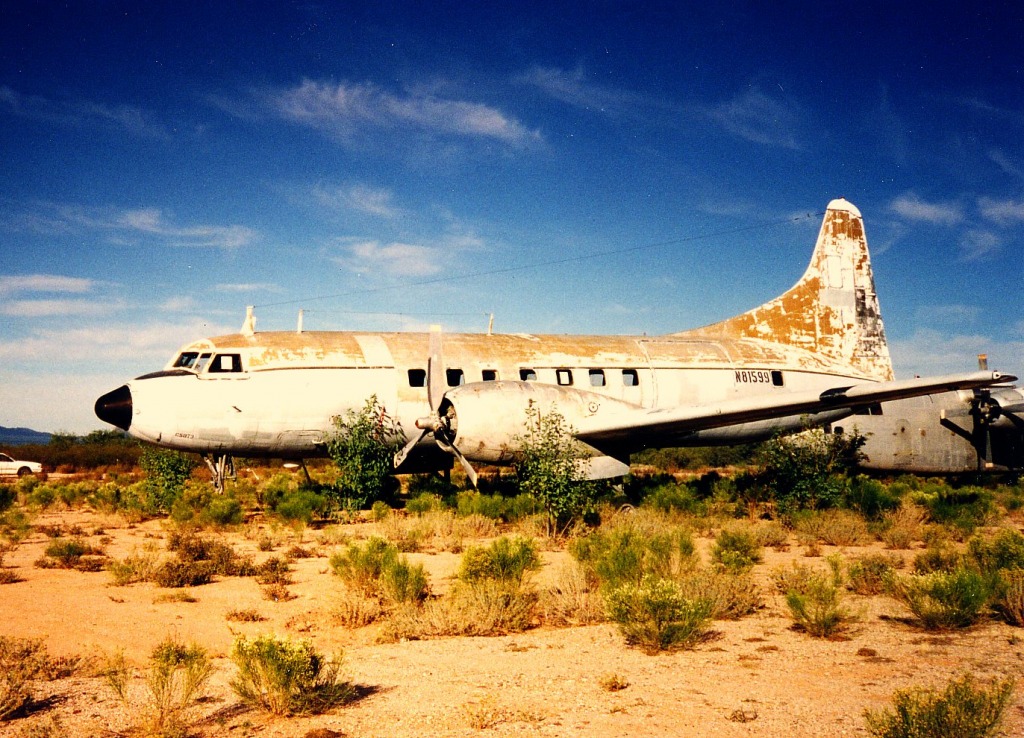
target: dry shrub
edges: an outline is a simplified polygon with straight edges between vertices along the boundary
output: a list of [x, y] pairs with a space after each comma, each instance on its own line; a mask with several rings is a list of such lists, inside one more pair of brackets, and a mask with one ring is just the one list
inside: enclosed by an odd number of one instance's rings
[[980, 618], [992, 592], [992, 581], [976, 571], [962, 566], [948, 572], [939, 571], [921, 575], [888, 576], [886, 580], [886, 587], [890, 594], [909, 608], [926, 630], [947, 630], [967, 627], [975, 623]]
[[130, 584], [152, 580], [159, 565], [159, 558], [154, 552], [144, 552], [142, 553], [134, 553], [120, 560], [112, 560], [107, 567], [113, 578], [114, 586], [125, 586]]
[[752, 526], [752, 531], [757, 541], [761, 546], [771, 548], [777, 551], [784, 551], [788, 549], [789, 545], [789, 531], [780, 522], [776, 521], [763, 520], [756, 523]]
[[896, 569], [902, 569], [905, 561], [898, 555], [870, 554], [854, 560], [847, 567], [848, 588], [856, 594], [867, 596], [880, 594], [885, 591], [885, 584], [887, 576]]
[[513, 583], [484, 579], [470, 582], [457, 581], [446, 597], [428, 601], [421, 607], [410, 605], [397, 608], [386, 624], [382, 636], [386, 639], [417, 638], [460, 635], [479, 636], [499, 635], [523, 631], [533, 625], [539, 596], [533, 591]]
[[334, 606], [330, 609], [329, 616], [333, 623], [339, 625], [350, 628], [359, 628], [371, 624], [381, 617], [383, 610], [379, 598], [368, 595], [361, 591], [345, 589], [335, 600]]
[[1008, 624], [1020, 627], [1024, 626], [1024, 569], [1010, 569], [999, 572], [999, 587], [997, 596], [995, 600], [995, 607]]
[[494, 520], [479, 514], [474, 514], [460, 518], [456, 518], [455, 529], [455, 533], [463, 538], [488, 538], [496, 536], [499, 532], [498, 527]]
[[401, 517], [397, 515], [389, 515], [376, 524], [383, 538], [390, 542], [401, 552], [415, 552], [421, 549], [425, 540], [433, 535], [429, 524], [425, 524], [420, 518]]
[[837, 635], [848, 623], [857, 619], [843, 604], [842, 586], [843, 582], [841, 560], [837, 555], [827, 559], [830, 571], [815, 570], [796, 565], [787, 577], [777, 580], [776, 584], [784, 591], [787, 605], [797, 627], [815, 637], [831, 638]]
[[553, 586], [540, 595], [539, 607], [542, 617], [547, 624], [563, 626], [587, 625], [605, 621], [603, 601], [596, 582], [586, 572], [581, 565], [575, 562], [571, 562], [562, 567]]
[[712, 604], [705, 598], [688, 596], [677, 583], [670, 580], [646, 576], [637, 584], [625, 583], [609, 591], [606, 596], [606, 605], [609, 618], [618, 624], [628, 643], [638, 645], [651, 652], [691, 647], [707, 636], [707, 623], [711, 620]]
[[690, 598], [701, 598], [710, 602], [712, 620], [735, 620], [752, 613], [764, 605], [760, 589], [750, 572], [734, 572], [717, 568], [707, 568], [692, 572], [676, 580], [684, 595]]
[[261, 622], [266, 620], [256, 609], [235, 609], [228, 611], [225, 615], [225, 620], [236, 622]]
[[896, 510], [885, 514], [883, 521], [883, 529], [880, 537], [889, 549], [903, 550], [910, 549], [913, 543], [923, 539], [925, 533], [928, 516], [927, 510], [920, 506], [912, 504], [903, 504]]
[[852, 546], [861, 545], [871, 540], [867, 525], [862, 516], [850, 510], [831, 509], [818, 512], [807, 513], [797, 516], [795, 523], [795, 530], [802, 535], [802, 540], [813, 540], [836, 546]]

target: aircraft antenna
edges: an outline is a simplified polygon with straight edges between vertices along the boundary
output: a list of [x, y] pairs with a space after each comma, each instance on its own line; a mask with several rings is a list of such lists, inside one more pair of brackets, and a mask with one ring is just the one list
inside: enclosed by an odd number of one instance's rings
[[300, 308], [298, 312], [297, 325], [296, 333], [300, 334], [303, 332], [304, 309]]

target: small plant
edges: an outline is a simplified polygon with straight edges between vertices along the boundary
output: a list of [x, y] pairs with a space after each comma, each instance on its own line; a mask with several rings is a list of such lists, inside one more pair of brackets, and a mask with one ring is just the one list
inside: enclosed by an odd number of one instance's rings
[[[145, 707], [147, 734], [170, 738], [187, 737], [191, 710], [202, 697], [207, 682], [213, 670], [206, 650], [195, 644], [187, 646], [169, 637], [157, 645], [151, 653], [145, 676], [147, 692]], [[123, 656], [119, 654], [110, 658], [101, 672], [109, 685], [126, 706], [130, 708], [130, 687], [131, 670]]]
[[36, 566], [42, 568], [52, 568], [75, 569], [86, 571], [97, 571], [103, 568], [105, 561], [103, 550], [93, 546], [82, 539], [77, 538], [56, 538], [44, 549], [44, 557], [36, 562]]
[[158, 587], [173, 588], [178, 588], [204, 585], [210, 582], [212, 578], [213, 568], [209, 562], [201, 561], [185, 561], [178, 559], [172, 559], [164, 562], [153, 571], [152, 580]]
[[943, 738], [954, 736], [958, 738], [984, 738], [995, 735], [1012, 695], [1014, 684], [1013, 679], [993, 680], [987, 685], [977, 685], [969, 673], [959, 678], [951, 680], [943, 690], [916, 688], [897, 691], [893, 696], [893, 708], [864, 712], [868, 732], [877, 738]]
[[890, 576], [887, 580], [887, 588], [893, 596], [909, 608], [926, 630], [946, 630], [968, 627], [978, 620], [992, 593], [992, 581], [976, 571], [962, 566], [950, 572], [937, 572], [921, 575]]
[[554, 625], [587, 625], [605, 621], [604, 606], [596, 584], [579, 563], [570, 561], [560, 572], [554, 584], [541, 595], [540, 606], [546, 623]]
[[968, 555], [981, 572], [992, 572], [1009, 569], [1024, 569], [1024, 536], [1018, 530], [1005, 528], [1001, 530], [993, 537], [988, 539], [977, 537], [970, 539], [968, 546]]
[[618, 624], [628, 643], [640, 645], [650, 651], [686, 648], [698, 643], [706, 634], [712, 611], [712, 603], [706, 598], [686, 598], [678, 584], [670, 580], [646, 577], [638, 584], [624, 584], [608, 593], [606, 603], [609, 618]]
[[113, 560], [108, 563], [107, 567], [114, 581], [114, 586], [126, 586], [130, 584], [152, 580], [159, 563], [156, 555], [151, 553], [131, 554], [120, 560]]
[[870, 554], [854, 560], [848, 565], [847, 576], [849, 589], [858, 595], [876, 595], [884, 592], [886, 578], [895, 570], [903, 567], [903, 560], [899, 555]]
[[605, 691], [614, 692], [620, 691], [629, 687], [630, 683], [623, 677], [616, 673], [612, 673], [602, 676], [599, 680], [599, 684]]
[[657, 532], [646, 532], [637, 525], [621, 525], [608, 532], [596, 532], [583, 538], [574, 539], [570, 545], [570, 552], [600, 583], [605, 590], [626, 583], [638, 584], [645, 574], [663, 578], [672, 578], [693, 568], [696, 559], [693, 537], [687, 528], [677, 527]]
[[266, 619], [256, 609], [235, 609], [228, 611], [225, 615], [226, 620], [234, 622], [261, 622]]
[[340, 659], [328, 660], [318, 653], [308, 641], [297, 642], [268, 635], [251, 640], [243, 638], [236, 639], [230, 656], [239, 671], [230, 683], [233, 690], [245, 703], [279, 716], [299, 714], [318, 714], [343, 704], [352, 698], [355, 690], [351, 684], [340, 679]]
[[458, 576], [461, 580], [471, 582], [483, 579], [488, 579], [518, 585], [522, 584], [527, 573], [539, 569], [540, 561], [535, 542], [531, 539], [502, 537], [497, 539], [488, 547], [472, 547], [464, 552]]
[[730, 571], [745, 571], [762, 560], [762, 548], [755, 534], [749, 530], [738, 528], [726, 528], [721, 531], [717, 537], [712, 553], [713, 559]]
[[807, 579], [801, 589], [793, 589], [786, 593], [786, 602], [797, 627], [814, 637], [825, 638], [834, 638], [853, 617], [843, 606], [841, 586], [835, 577], [822, 572]]
[[1024, 626], [1024, 569], [1011, 569], [999, 572], [998, 576], [997, 591], [994, 603], [994, 607], [1008, 624], [1020, 627]]
[[382, 538], [376, 536], [369, 539], [362, 545], [353, 542], [345, 551], [335, 553], [328, 559], [331, 570], [349, 586], [368, 594], [375, 595], [379, 593], [379, 581], [385, 569], [398, 560], [399, 553], [397, 547]]

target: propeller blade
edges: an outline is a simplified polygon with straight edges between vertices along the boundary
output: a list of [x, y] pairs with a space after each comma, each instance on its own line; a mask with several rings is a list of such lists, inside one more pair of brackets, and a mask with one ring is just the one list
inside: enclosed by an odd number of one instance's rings
[[453, 446], [448, 446], [451, 452], [461, 464], [466, 474], [475, 489], [478, 485], [478, 474], [472, 466], [471, 464], [459, 450]]
[[412, 450], [428, 433], [429, 429], [423, 428], [418, 434], [414, 434], [404, 447], [397, 452], [393, 458], [393, 465], [396, 470], [402, 465]]
[[427, 365], [427, 386], [428, 402], [432, 411], [437, 412], [447, 387], [446, 370], [444, 364], [440, 325], [431, 325], [429, 339], [429, 353]]

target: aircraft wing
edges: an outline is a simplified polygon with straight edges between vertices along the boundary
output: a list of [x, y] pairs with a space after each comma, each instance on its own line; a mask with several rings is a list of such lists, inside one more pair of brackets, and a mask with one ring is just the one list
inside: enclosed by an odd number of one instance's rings
[[654, 410], [623, 410], [610, 415], [577, 420], [576, 437], [598, 449], [643, 446], [646, 438], [657, 439], [662, 446], [666, 437], [683, 437], [692, 432], [788, 417], [855, 409], [862, 406], [899, 399], [956, 390], [969, 390], [1017, 380], [1014, 376], [988, 371], [884, 382], [868, 382], [818, 391], [763, 396], [708, 405], [687, 406]]

